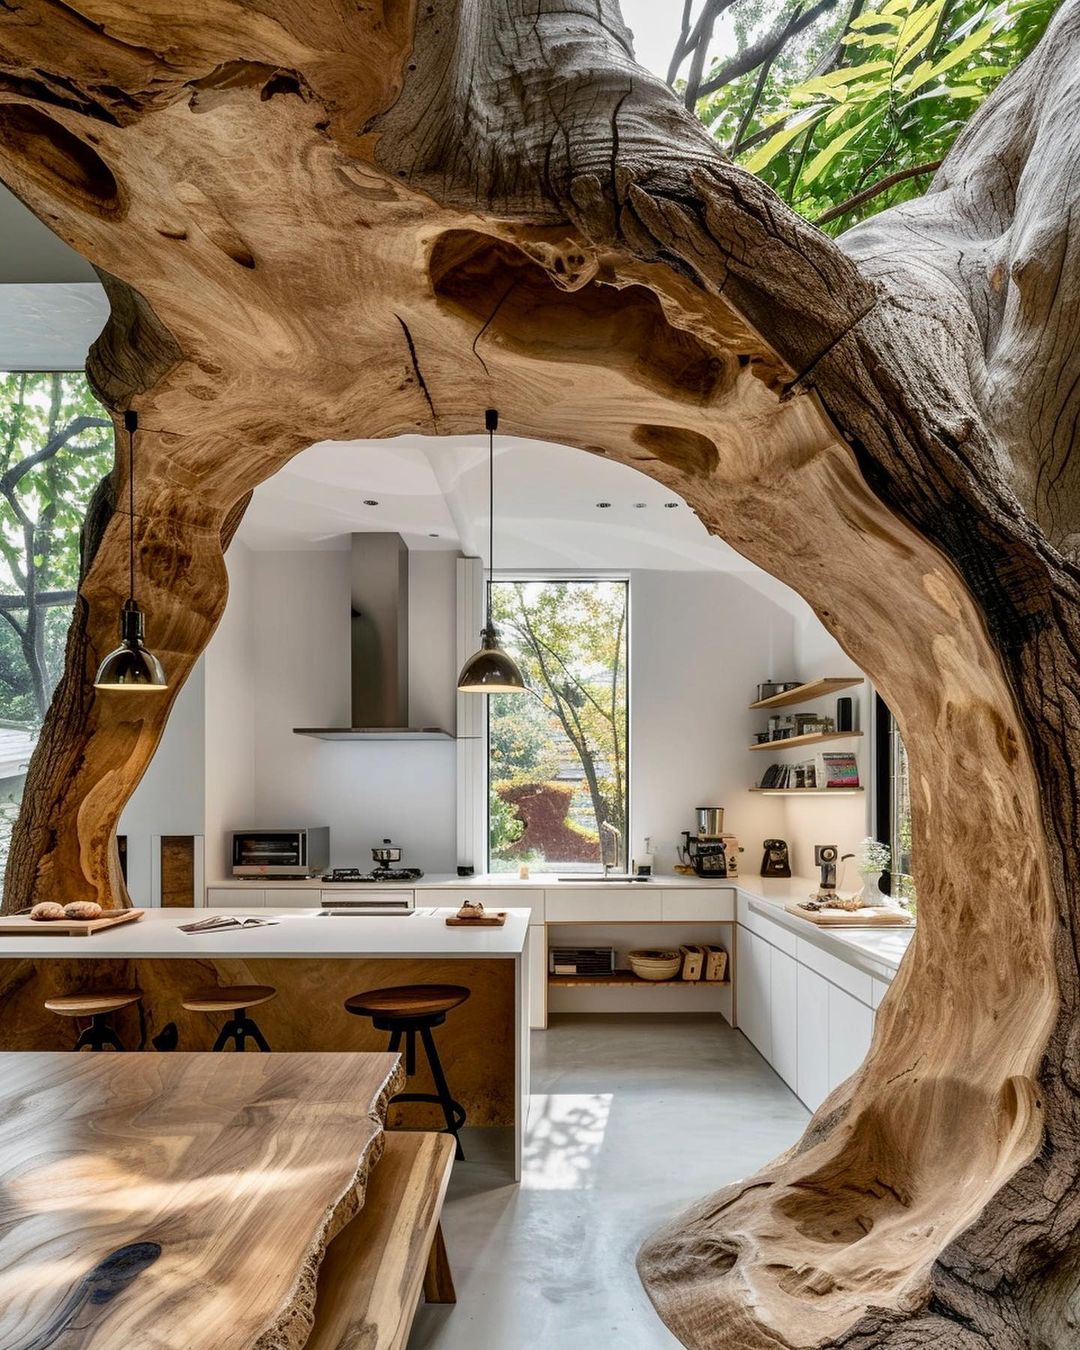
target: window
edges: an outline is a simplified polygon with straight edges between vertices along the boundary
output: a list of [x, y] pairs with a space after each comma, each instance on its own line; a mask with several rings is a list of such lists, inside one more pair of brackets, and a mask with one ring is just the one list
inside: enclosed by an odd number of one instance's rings
[[489, 778], [489, 871], [515, 871], [522, 862], [538, 870], [600, 871], [605, 860], [619, 869], [627, 867], [628, 785], [628, 582], [624, 579], [531, 579], [491, 581], [492, 611], [503, 647], [517, 660], [532, 695], [499, 695], [488, 698]]
[[11, 829], [18, 812], [27, 765], [56, 683], [62, 671], [65, 645], [78, 583], [80, 531], [92, 493], [113, 462], [112, 425], [81, 373], [41, 372], [0, 372], [0, 880], [5, 868]]
[[876, 695], [875, 707], [876, 802], [875, 807], [877, 838], [889, 846], [891, 855], [890, 890], [895, 897], [902, 899], [914, 898], [915, 892], [912, 870], [912, 838], [908, 757], [894, 717], [882, 698]]

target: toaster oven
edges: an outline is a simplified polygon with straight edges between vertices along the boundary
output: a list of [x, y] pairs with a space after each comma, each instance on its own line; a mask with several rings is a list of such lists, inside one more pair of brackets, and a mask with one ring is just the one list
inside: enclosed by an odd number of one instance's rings
[[306, 827], [289, 829], [236, 831], [231, 836], [231, 874], [238, 878], [267, 877], [292, 878], [307, 878], [319, 875], [329, 866], [329, 827]]

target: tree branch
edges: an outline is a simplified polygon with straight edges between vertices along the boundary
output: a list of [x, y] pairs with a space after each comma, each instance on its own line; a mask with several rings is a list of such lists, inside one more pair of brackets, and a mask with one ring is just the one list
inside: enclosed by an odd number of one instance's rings
[[[74, 590], [39, 591], [34, 597], [33, 605], [44, 607], [53, 607], [73, 605], [78, 593]], [[0, 612], [25, 609], [29, 606], [26, 594], [21, 595], [0, 595]]]
[[[698, 96], [705, 97], [758, 67], [761, 62], [773, 59], [791, 38], [809, 26], [819, 17], [834, 7], [836, 0], [817, 0], [816, 4], [804, 13], [799, 10], [768, 34], [725, 65], [701, 85]], [[769, 132], [776, 129], [776, 123]]]
[[[20, 480], [36, 466], [50, 459], [74, 437], [90, 427], [111, 427], [109, 419], [84, 415], [76, 418], [61, 430], [49, 438], [43, 447], [7, 470], [0, 478], [0, 490], [7, 494], [14, 490]], [[86, 454], [98, 447], [87, 447]]]
[[935, 160], [898, 170], [879, 180], [874, 184], [824, 212], [815, 219], [814, 223], [820, 226], [848, 213], [874, 197], [903, 181], [923, 174], [935, 172], [941, 166], [942, 160]]

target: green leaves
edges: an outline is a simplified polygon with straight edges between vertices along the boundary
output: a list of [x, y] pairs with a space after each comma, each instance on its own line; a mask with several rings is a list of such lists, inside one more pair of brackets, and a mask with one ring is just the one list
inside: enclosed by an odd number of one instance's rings
[[[830, 17], [802, 39], [803, 46], [776, 57], [746, 126], [741, 126], [755, 75], [727, 87], [699, 105], [698, 113], [721, 139], [742, 127], [736, 158], [746, 169], [759, 174], [799, 211], [813, 220], [895, 174], [900, 180], [852, 210], [844, 210], [830, 227], [840, 231], [864, 216], [924, 191], [930, 171], [905, 178], [903, 173], [942, 159], [971, 112], [1038, 41], [1058, 0], [886, 0], [839, 23]], [[792, 10], [795, 0], [778, 0], [778, 7], [761, 9], [757, 22], [770, 26]], [[749, 46], [756, 33], [744, 29], [742, 39]]]

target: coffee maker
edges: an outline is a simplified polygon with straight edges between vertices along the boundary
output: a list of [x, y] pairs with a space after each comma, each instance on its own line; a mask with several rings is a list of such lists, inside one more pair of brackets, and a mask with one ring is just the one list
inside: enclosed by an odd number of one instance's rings
[[705, 878], [725, 878], [738, 876], [738, 854], [740, 850], [736, 836], [723, 833], [724, 809], [719, 807], [696, 807], [695, 811], [697, 822], [697, 832], [683, 831], [684, 845], [679, 851], [685, 863], [692, 868], [697, 876]]

